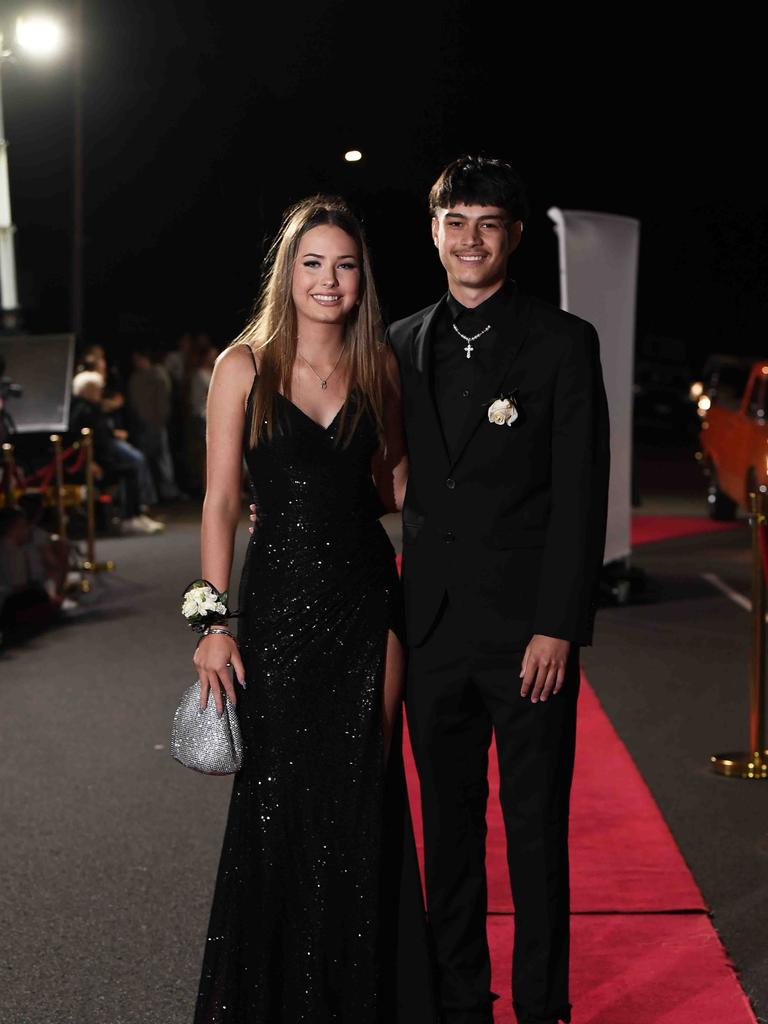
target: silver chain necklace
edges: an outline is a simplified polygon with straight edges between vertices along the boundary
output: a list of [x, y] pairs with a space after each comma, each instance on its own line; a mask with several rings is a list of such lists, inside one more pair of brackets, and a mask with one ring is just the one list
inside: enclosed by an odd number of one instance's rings
[[467, 359], [470, 359], [474, 349], [471, 343], [477, 340], [491, 329], [491, 325], [488, 325], [476, 334], [470, 337], [463, 334], [458, 328], [454, 322], [452, 327], [462, 340], [466, 341], [468, 345], [463, 349], [466, 353]]
[[312, 364], [297, 350], [297, 354], [306, 364], [320, 381], [322, 390], [327, 389], [327, 381], [337, 368], [345, 351], [345, 346], [342, 346], [340, 354], [332, 370], [324, 377], [318, 373]]

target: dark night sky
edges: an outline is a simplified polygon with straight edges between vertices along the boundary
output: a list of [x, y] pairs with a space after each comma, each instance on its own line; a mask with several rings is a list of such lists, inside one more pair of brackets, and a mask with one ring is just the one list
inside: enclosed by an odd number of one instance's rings
[[[506, 19], [466, 0], [376, 6], [338, 2], [255, 4], [119, 0], [85, 1], [85, 339], [105, 342], [116, 355], [139, 330], [168, 343], [188, 325], [206, 328], [223, 344], [239, 329], [253, 301], [264, 244], [287, 203], [317, 190], [338, 191], [350, 198], [365, 218], [386, 313], [392, 319], [431, 302], [442, 290], [441, 272], [428, 235], [425, 194], [443, 163], [460, 152], [479, 149], [511, 159], [529, 183], [534, 213], [513, 271], [525, 288], [557, 301], [556, 241], [545, 211], [552, 205], [633, 215], [643, 221], [637, 338], [652, 334], [683, 338], [695, 364], [710, 350], [759, 351], [768, 325], [768, 177], [760, 143], [760, 97], [748, 41], [757, 27], [697, 24], [678, 31], [661, 22], [588, 24], [559, 18], [534, 29], [512, 7]], [[69, 327], [72, 69], [68, 62], [42, 70], [20, 63], [3, 72], [21, 297], [31, 331]], [[351, 146], [365, 152], [362, 164], [346, 165], [341, 156]], [[0, 11], [7, 32], [20, 5], [3, 3]]]

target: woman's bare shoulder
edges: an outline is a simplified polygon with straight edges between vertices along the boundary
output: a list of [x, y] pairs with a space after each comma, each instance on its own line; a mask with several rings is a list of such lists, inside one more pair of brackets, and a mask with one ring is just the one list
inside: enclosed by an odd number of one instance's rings
[[229, 346], [220, 353], [215, 362], [214, 377], [218, 386], [227, 390], [248, 392], [252, 384], [255, 370], [253, 351], [248, 344], [238, 344]]

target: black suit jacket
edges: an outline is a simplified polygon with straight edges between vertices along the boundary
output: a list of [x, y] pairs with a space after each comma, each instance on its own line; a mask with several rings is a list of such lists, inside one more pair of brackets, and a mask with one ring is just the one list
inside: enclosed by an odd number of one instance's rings
[[[468, 630], [482, 643], [524, 646], [535, 632], [585, 645], [591, 643], [598, 580], [604, 552], [609, 459], [609, 425], [596, 330], [589, 323], [541, 301], [515, 292], [505, 308], [492, 361], [493, 369], [482, 378], [452, 458], [446, 450], [430, 384], [432, 327], [446, 299], [392, 325], [387, 335], [400, 365], [410, 472], [404, 506], [403, 576], [409, 644], [418, 646], [426, 637], [445, 596], [462, 610]], [[513, 392], [520, 416], [512, 426], [492, 424], [487, 417], [490, 403]]]

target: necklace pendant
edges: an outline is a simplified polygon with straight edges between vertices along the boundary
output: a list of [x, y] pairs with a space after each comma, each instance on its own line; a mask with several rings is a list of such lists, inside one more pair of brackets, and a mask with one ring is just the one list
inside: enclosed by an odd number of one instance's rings
[[324, 390], [328, 389], [327, 388], [327, 379], [323, 379], [322, 381], [321, 379], [321, 388]]
[[471, 337], [466, 335], [461, 332], [455, 323], [452, 326], [457, 335], [463, 340], [467, 342], [467, 345], [464, 349], [467, 355], [467, 359], [471, 358], [471, 355], [474, 350], [472, 346], [472, 342], [477, 340], [492, 329], [490, 324]]

